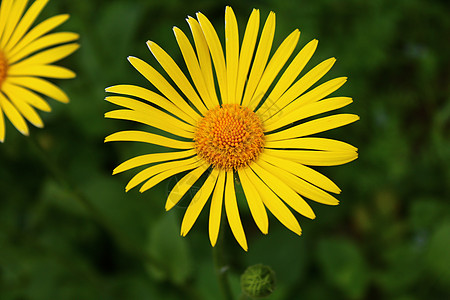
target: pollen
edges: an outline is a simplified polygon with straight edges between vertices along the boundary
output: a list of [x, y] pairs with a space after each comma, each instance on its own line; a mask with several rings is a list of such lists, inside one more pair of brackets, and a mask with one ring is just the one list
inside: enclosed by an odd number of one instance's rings
[[4, 54], [0, 50], [0, 86], [1, 88], [2, 84], [6, 78], [7, 76], [8, 67], [8, 63]]
[[224, 104], [208, 111], [205, 115], [199, 122], [197, 126], [194, 138], [197, 154], [217, 168], [227, 170], [236, 170], [248, 166], [251, 162], [256, 160], [262, 151], [264, 144], [264, 136], [262, 123], [258, 116], [247, 107], [243, 107], [237, 104]]

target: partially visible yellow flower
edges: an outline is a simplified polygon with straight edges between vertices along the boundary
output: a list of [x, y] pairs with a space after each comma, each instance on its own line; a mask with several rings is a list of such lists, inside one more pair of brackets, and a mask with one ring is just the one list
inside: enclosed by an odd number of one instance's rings
[[5, 134], [5, 115], [20, 132], [26, 136], [30, 133], [25, 119], [37, 127], [43, 127], [43, 123], [36, 109], [48, 112], [52, 109], [42, 97], [43, 95], [65, 103], [69, 101], [67, 95], [59, 88], [47, 80], [40, 78], [74, 78], [75, 74], [66, 68], [54, 65], [53, 63], [66, 57], [78, 49], [79, 45], [75, 43], [69, 43], [78, 39], [78, 34], [68, 32], [48, 33], [67, 20], [69, 15], [58, 15], [50, 18], [32, 27], [34, 22], [49, 0], [36, 0], [27, 8], [28, 0], [2, 0], [0, 8], [0, 141], [4, 142]]
[[285, 226], [300, 236], [301, 230], [299, 223], [288, 207], [308, 218], [315, 219], [315, 214], [303, 196], [314, 201], [330, 205], [338, 205], [338, 200], [328, 193], [342, 192], [331, 180], [308, 166], [330, 166], [344, 164], [357, 158], [357, 149], [349, 144], [335, 140], [309, 136], [349, 124], [360, 118], [355, 114], [337, 114], [306, 121], [313, 116], [338, 109], [351, 103], [353, 99], [346, 97], [325, 98], [345, 83], [347, 79], [343, 77], [332, 79], [314, 88], [310, 88], [328, 72], [335, 62], [334, 58], [327, 59], [296, 80], [317, 48], [317, 40], [312, 40], [296, 54], [278, 80], [274, 82], [296, 48], [301, 33], [295, 29], [281, 44], [270, 58], [275, 29], [275, 13], [270, 13], [258, 38], [260, 17], [258, 10], [253, 10], [248, 22], [243, 39], [240, 44], [237, 21], [231, 8], [227, 6], [225, 14], [225, 54], [215, 30], [209, 20], [201, 13], [187, 19], [192, 33], [195, 49], [181, 30], [175, 27], [174, 33], [190, 75], [190, 81], [169, 55], [154, 42], [147, 42], [148, 47], [174, 84], [170, 83], [150, 65], [135, 57], [128, 57], [130, 63], [161, 93], [156, 93], [145, 88], [132, 85], [119, 85], [108, 87], [105, 91], [121, 95], [109, 96], [105, 100], [125, 108], [106, 113], [105, 117], [134, 121], [165, 131], [170, 137], [138, 130], [117, 132], [107, 137], [105, 141], [137, 141], [170, 148], [172, 152], [151, 153], [129, 159], [114, 169], [114, 174], [145, 165], [150, 165], [132, 178], [126, 187], [126, 191], [142, 183], [140, 191], [144, 192], [164, 180], [178, 173], [186, 173], [171, 190], [166, 203], [166, 210], [173, 208], [191, 187], [198, 181], [201, 187], [190, 202], [181, 225], [181, 233], [184, 237], [190, 230], [203, 208], [210, 198], [209, 233], [211, 244], [216, 245], [223, 206], [233, 234], [243, 249], [247, 251], [247, 243], [239, 212], [235, 190], [237, 186], [242, 188], [255, 223], [264, 234], [268, 234], [268, 218], [266, 208]]

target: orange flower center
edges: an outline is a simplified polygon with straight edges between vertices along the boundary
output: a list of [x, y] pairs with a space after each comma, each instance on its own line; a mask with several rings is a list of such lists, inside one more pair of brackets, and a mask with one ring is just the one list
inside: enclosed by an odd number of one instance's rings
[[208, 111], [198, 124], [194, 137], [195, 147], [199, 156], [203, 158], [217, 168], [228, 170], [236, 170], [248, 166], [251, 162], [256, 160], [259, 155], [262, 151], [264, 144], [264, 136], [262, 123], [258, 116], [252, 111], [246, 107], [242, 107], [237, 104], [225, 104]]
[[1, 88], [2, 84], [6, 78], [7, 76], [8, 64], [6, 58], [3, 53], [3, 52], [0, 51], [0, 86]]

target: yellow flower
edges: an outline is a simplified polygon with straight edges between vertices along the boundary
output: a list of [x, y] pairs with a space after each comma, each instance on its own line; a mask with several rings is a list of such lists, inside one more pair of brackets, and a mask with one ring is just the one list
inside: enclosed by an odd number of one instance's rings
[[[184, 33], [175, 26], [174, 33], [194, 86], [169, 55], [154, 42], [147, 42], [149, 49], [176, 86], [170, 83], [150, 65], [135, 57], [128, 57], [129, 61], [160, 93], [132, 85], [118, 85], [107, 88], [107, 92], [123, 95], [108, 96], [105, 100], [125, 108], [106, 113], [105, 117], [139, 122], [167, 132], [170, 136], [141, 131], [122, 131], [109, 135], [104, 141], [137, 141], [175, 149], [171, 152], [146, 154], [127, 160], [114, 170], [113, 175], [136, 167], [152, 164], [132, 178], [126, 187], [126, 191], [144, 182], [139, 191], [143, 192], [177, 173], [188, 172], [176, 184], [169, 194], [166, 204], [167, 211], [175, 206], [187, 191], [204, 175], [206, 179], [188, 206], [182, 222], [181, 235], [187, 234], [210, 197], [209, 234], [212, 246], [216, 244], [223, 205], [233, 234], [243, 249], [247, 251], [247, 242], [238, 209], [235, 188], [242, 188], [255, 223], [264, 234], [268, 234], [268, 219], [266, 208], [285, 226], [300, 236], [302, 229], [288, 206], [311, 220], [316, 216], [303, 197], [329, 205], [337, 205], [339, 201], [327, 192], [340, 193], [340, 189], [329, 179], [308, 166], [330, 166], [344, 164], [357, 158], [357, 148], [337, 140], [308, 136], [348, 124], [360, 119], [356, 114], [337, 114], [308, 121], [304, 120], [313, 116], [340, 108], [352, 102], [349, 97], [335, 97], [323, 99], [347, 82], [345, 77], [333, 79], [310, 89], [334, 64], [335, 58], [327, 59], [296, 80], [298, 76], [316, 49], [317, 40], [312, 40], [293, 58], [276, 83], [274, 81], [294, 51], [301, 33], [296, 29], [287, 37], [269, 60], [275, 29], [275, 13], [269, 14], [257, 43], [260, 19], [258, 9], [252, 11], [240, 46], [237, 21], [231, 8], [227, 7], [225, 13], [225, 55], [215, 29], [203, 14], [197, 12], [197, 19], [189, 17], [187, 21], [192, 32], [195, 50]], [[214, 82], [218, 83], [218, 94]]]
[[46, 96], [65, 103], [69, 101], [67, 95], [59, 88], [47, 80], [41, 78], [72, 78], [76, 76], [71, 70], [51, 64], [69, 55], [78, 49], [79, 45], [71, 42], [78, 39], [78, 35], [70, 32], [48, 33], [67, 20], [69, 15], [58, 15], [43, 21], [34, 27], [32, 25], [49, 0], [36, 0], [26, 9], [28, 0], [2, 0], [0, 8], [0, 141], [4, 142], [5, 134], [4, 114], [23, 135], [29, 135], [29, 130], [25, 119], [37, 127], [43, 127], [43, 123], [36, 109], [48, 112], [52, 109], [41, 95]]

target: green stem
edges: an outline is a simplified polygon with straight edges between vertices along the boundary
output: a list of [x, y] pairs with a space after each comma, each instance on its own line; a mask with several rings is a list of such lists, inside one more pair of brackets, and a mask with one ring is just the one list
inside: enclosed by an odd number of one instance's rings
[[[234, 299], [232, 294], [230, 285], [228, 277], [228, 266], [225, 261], [224, 254], [224, 248], [223, 250], [224, 242], [224, 232], [221, 228], [218, 240], [213, 250], [213, 257], [215, 268], [216, 275], [219, 283], [219, 285], [225, 300], [232, 300]], [[223, 227], [222, 225], [219, 227]]]

